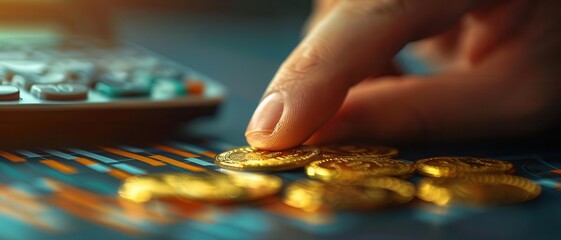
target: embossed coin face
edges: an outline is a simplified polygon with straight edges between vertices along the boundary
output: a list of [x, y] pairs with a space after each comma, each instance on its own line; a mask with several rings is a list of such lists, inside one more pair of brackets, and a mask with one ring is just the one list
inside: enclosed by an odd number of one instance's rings
[[406, 177], [412, 175], [415, 169], [410, 163], [402, 161], [390, 159], [355, 157], [335, 157], [316, 161], [315, 161], [306, 166], [306, 172], [309, 177], [327, 181], [357, 181], [366, 177], [396, 176], [401, 177]]
[[422, 179], [419, 183], [417, 190], [417, 195], [420, 199], [440, 205], [478, 205], [501, 204], [508, 204], [522, 202], [531, 200], [539, 196], [541, 192], [541, 187], [536, 183], [528, 179], [516, 176], [504, 174], [482, 174], [478, 175], [471, 175], [459, 178], [438, 178], [440, 179], [428, 178]]
[[435, 157], [433, 158], [422, 159], [415, 162], [415, 168], [422, 174], [433, 177], [455, 177], [472, 174], [510, 173], [514, 173], [515, 169], [513, 164], [510, 162], [492, 159], [468, 157]]
[[332, 157], [357, 157], [362, 156], [384, 158], [390, 158], [398, 156], [398, 150], [394, 148], [384, 146], [368, 145], [328, 145], [321, 147], [322, 155], [323, 158]]
[[223, 168], [236, 170], [257, 171], [280, 171], [293, 169], [302, 167], [308, 164], [312, 159], [320, 153], [320, 149], [316, 147], [306, 146], [301, 146], [301, 147], [280, 151], [267, 151], [261, 150], [251, 147], [245, 147], [232, 150], [217, 155], [215, 159], [215, 164]]

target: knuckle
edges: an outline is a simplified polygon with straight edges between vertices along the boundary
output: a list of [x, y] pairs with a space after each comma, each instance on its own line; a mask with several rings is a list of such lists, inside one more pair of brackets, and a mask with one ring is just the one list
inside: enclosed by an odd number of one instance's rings
[[286, 64], [282, 67], [282, 71], [294, 72], [304, 74], [309, 74], [314, 72], [320, 69], [323, 63], [332, 55], [331, 52], [327, 46], [328, 45], [325, 40], [315, 38], [308, 41], [313, 43], [306, 43], [299, 47], [294, 53], [288, 60]]
[[297, 49], [294, 53], [281, 67], [275, 77], [273, 88], [276, 90], [290, 89], [296, 87], [304, 87], [313, 84], [312, 79], [319, 75], [328, 59], [332, 59], [332, 54], [324, 40], [314, 39], [311, 44], [304, 44]]
[[273, 82], [266, 91], [269, 92], [274, 92], [278, 91], [283, 92], [293, 92], [295, 89], [308, 88], [310, 84], [310, 81], [306, 80], [310, 78], [308, 75], [301, 72], [288, 69], [284, 69], [279, 71], [275, 77]]

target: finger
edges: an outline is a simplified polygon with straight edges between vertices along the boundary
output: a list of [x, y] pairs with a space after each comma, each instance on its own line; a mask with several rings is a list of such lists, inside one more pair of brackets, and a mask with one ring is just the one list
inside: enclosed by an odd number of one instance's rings
[[[455, 81], [458, 77], [452, 75], [435, 79], [421, 79], [411, 78], [398, 81], [393, 80], [383, 84], [374, 83], [369, 86], [353, 91], [339, 113], [306, 143], [311, 144], [318, 144], [338, 141], [366, 139], [383, 142], [429, 141], [447, 139], [468, 139], [493, 135], [502, 136], [509, 133], [516, 134], [522, 134], [535, 131], [544, 124], [531, 122], [540, 108], [541, 101], [530, 93], [525, 94], [519, 93], [516, 100], [512, 95], [497, 94], [497, 85], [493, 83], [484, 83], [469, 80]], [[531, 101], [522, 101], [522, 99], [531, 99]], [[507, 103], [510, 99], [514, 103]], [[390, 92], [394, 94], [383, 94]]]
[[506, 40], [510, 39], [513, 35], [517, 34], [525, 22], [529, 21], [529, 12], [533, 11], [532, 3], [526, 0], [511, 0], [507, 1], [492, 1], [474, 11], [467, 15], [464, 22], [465, 30], [461, 44], [461, 54], [468, 65], [475, 65], [480, 61], [495, 48]]
[[[428, 77], [414, 77], [386, 78], [351, 90], [341, 109], [334, 118], [315, 134], [307, 143], [312, 145], [338, 141], [368, 139], [386, 143], [416, 140], [468, 139], [476, 137], [517, 135], [536, 131], [547, 124], [543, 121], [551, 118], [540, 115], [549, 111], [545, 109], [548, 101], [544, 89], [545, 84], [531, 75], [532, 67], [520, 62], [501, 63], [507, 68], [500, 68], [496, 65], [488, 65], [474, 71], [452, 73], [444, 75]], [[504, 59], [524, 59], [520, 56], [504, 54]]]
[[470, 7], [472, 0], [451, 1], [437, 0], [423, 1], [405, 0], [365, 1], [341, 1], [309, 35], [305, 38], [281, 67], [267, 90], [264, 98], [254, 114], [246, 132], [247, 141], [253, 146], [264, 149], [282, 149], [297, 146], [306, 140], [337, 112], [343, 101], [349, 88], [369, 75], [375, 75], [385, 68], [397, 51], [409, 41], [441, 31], [454, 22]]
[[531, 18], [527, 14], [534, 10], [533, 4], [526, 0], [507, 0], [505, 1], [483, 1], [466, 14], [456, 26], [438, 35], [410, 44], [409, 52], [418, 59], [422, 59], [424, 64], [431, 68], [431, 72], [441, 72], [448, 71], [460, 65], [470, 67], [476, 65], [483, 60], [504, 42], [512, 39], [515, 35], [520, 33], [520, 29], [527, 25]]
[[433, 72], [444, 72], [454, 67], [457, 60], [461, 38], [464, 28], [464, 27], [460, 20], [455, 26], [440, 34], [412, 43], [408, 44], [406, 52], [416, 59], [422, 60], [423, 64]]
[[318, 22], [319, 22], [333, 9], [335, 5], [339, 0], [315, 0], [313, 5], [313, 9], [308, 20], [303, 28], [303, 36], [316, 26]]

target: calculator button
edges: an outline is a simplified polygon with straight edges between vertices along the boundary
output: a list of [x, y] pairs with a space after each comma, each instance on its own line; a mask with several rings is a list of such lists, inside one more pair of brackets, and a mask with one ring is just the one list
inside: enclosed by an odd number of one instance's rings
[[150, 71], [140, 70], [134, 70], [133, 72], [132, 70], [130, 77], [130, 81], [143, 83], [146, 84], [150, 85], [150, 86], [154, 84], [154, 78]]
[[13, 71], [6, 69], [4, 69], [0, 68], [0, 78], [2, 81], [3, 82], [11, 82], [14, 76], [15, 75]]
[[90, 71], [68, 71], [66, 74], [65, 82], [68, 83], [74, 83], [81, 84], [93, 87], [95, 84], [94, 77], [94, 73]]
[[19, 74], [15, 75], [12, 79], [12, 84], [24, 90], [29, 91], [33, 85], [40, 84], [53, 84], [60, 83], [64, 82], [66, 78], [65, 74], [61, 73], [49, 73], [49, 74], [42, 76], [34, 74]]
[[171, 98], [180, 96], [191, 95], [203, 95], [205, 88], [205, 84], [201, 81], [190, 79], [186, 79], [182, 81], [171, 79], [158, 79], [154, 85], [152, 89], [151, 95], [156, 98], [160, 99]]
[[148, 96], [150, 92], [150, 85], [142, 82], [124, 81], [100, 81], [95, 85], [95, 89], [99, 92], [107, 96], [115, 98], [124, 97], [133, 97]]
[[185, 88], [183, 84], [179, 81], [177, 81], [173, 79], [158, 79], [151, 90], [151, 96], [158, 99], [166, 99], [173, 98], [179, 96], [183, 96], [187, 93]]
[[31, 87], [36, 81], [37, 76], [17, 74], [13, 76], [12, 81], [11, 81], [13, 85], [17, 86], [17, 87], [25, 90], [29, 90]]
[[20, 99], [19, 89], [18, 88], [14, 86], [4, 85], [0, 85], [0, 101], [15, 101]]
[[43, 75], [41, 75], [37, 84], [53, 84], [65, 82], [67, 79], [67, 74], [64, 72], [54, 72]]
[[180, 71], [170, 66], [159, 66], [154, 69], [152, 73], [155, 78], [161, 78], [170, 79], [181, 80], [183, 76], [183, 73]]
[[31, 94], [38, 98], [45, 100], [66, 101], [79, 100], [83, 100], [87, 99], [88, 95], [88, 87], [84, 85], [80, 84], [74, 84], [65, 83], [61, 84], [41, 84], [33, 85], [31, 89]]
[[183, 81], [187, 92], [190, 94], [195, 95], [203, 95], [205, 90], [205, 86], [204, 82], [197, 80], [187, 79]]

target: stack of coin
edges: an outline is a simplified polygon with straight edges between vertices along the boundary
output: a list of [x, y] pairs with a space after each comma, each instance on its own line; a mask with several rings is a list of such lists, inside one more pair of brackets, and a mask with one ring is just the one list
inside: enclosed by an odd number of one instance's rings
[[[287, 205], [307, 211], [334, 210], [368, 210], [408, 203], [416, 196], [423, 200], [440, 205], [463, 204], [505, 204], [527, 201], [538, 197], [542, 188], [531, 180], [511, 175], [516, 171], [512, 163], [491, 159], [467, 157], [437, 157], [418, 160], [414, 163], [394, 159], [398, 153], [398, 149], [381, 146], [349, 145], [331, 145], [321, 147], [303, 146], [282, 151], [265, 151], [250, 147], [238, 148], [216, 155], [215, 164], [225, 169], [238, 170], [224, 173], [207, 173], [201, 174], [171, 173], [129, 177], [122, 185], [119, 193], [121, 197], [138, 202], [145, 202], [155, 198], [177, 197], [193, 200], [215, 203], [237, 203], [256, 200], [272, 196], [278, 193], [282, 187], [282, 181], [276, 176], [258, 173], [246, 173], [255, 171], [266, 172], [283, 171], [304, 168], [309, 179], [292, 182], [286, 187], [282, 198]], [[420, 180], [417, 186], [406, 180], [414, 174], [415, 170], [427, 177]]]
[[468, 157], [435, 157], [416, 161], [415, 166], [418, 172], [428, 177], [421, 180], [418, 185], [417, 198], [440, 205], [482, 205], [515, 203], [527, 201], [535, 198], [540, 195], [541, 189], [538, 184], [528, 179], [512, 175], [515, 171], [513, 164], [509, 162], [492, 159]]
[[322, 147], [305, 146], [281, 151], [269, 151], [261, 150], [251, 147], [244, 147], [227, 151], [216, 156], [215, 160], [215, 164], [223, 168], [234, 170], [251, 171], [262, 171], [266, 172], [291, 170], [307, 166], [312, 175], [309, 176], [324, 180], [334, 174], [332, 170], [337, 171], [335, 168], [339, 166], [345, 168], [340, 176], [342, 179], [351, 175], [392, 176], [405, 176], [413, 173], [414, 169], [409, 163], [396, 160], [391, 160], [388, 158], [397, 156], [397, 149], [380, 146], [332, 145]]
[[146, 202], [155, 198], [163, 198], [178, 197], [192, 200], [209, 202], [214, 203], [231, 203], [251, 201], [268, 197], [277, 194], [282, 185], [282, 180], [278, 177], [272, 175], [241, 173], [224, 174], [218, 173], [192, 174], [175, 172], [177, 173], [167, 173], [148, 175], [141, 175], [127, 178], [119, 190], [119, 195], [123, 198], [138, 202]]
[[351, 210], [380, 208], [385, 206], [405, 203], [413, 199], [415, 191], [414, 185], [402, 179], [411, 176], [415, 169], [410, 163], [388, 158], [397, 156], [398, 151], [394, 148], [378, 146], [342, 145], [331, 145], [322, 147], [304, 146], [283, 151], [265, 151], [250, 147], [246, 147], [235, 149], [219, 154], [215, 159], [215, 164], [223, 168], [246, 171], [282, 171], [305, 167], [307, 175], [312, 179], [293, 182], [286, 189], [283, 199], [286, 204], [309, 211], [313, 211], [321, 209], [346, 209]]

